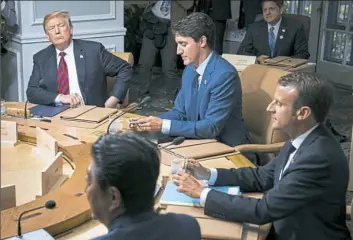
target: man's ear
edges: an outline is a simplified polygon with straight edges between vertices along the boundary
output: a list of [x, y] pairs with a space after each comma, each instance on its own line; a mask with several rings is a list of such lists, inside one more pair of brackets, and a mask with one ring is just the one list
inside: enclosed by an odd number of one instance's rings
[[207, 47], [207, 37], [206, 36], [202, 36], [200, 39], [200, 44], [202, 48], [203, 48]]
[[110, 204], [109, 210], [112, 211], [113, 211], [121, 207], [122, 205], [122, 199], [120, 191], [115, 187], [111, 186], [108, 189], [110, 196], [111, 206]]
[[310, 117], [312, 114], [311, 108], [306, 106], [304, 106], [302, 107], [296, 111], [296, 116], [298, 120], [304, 120]]

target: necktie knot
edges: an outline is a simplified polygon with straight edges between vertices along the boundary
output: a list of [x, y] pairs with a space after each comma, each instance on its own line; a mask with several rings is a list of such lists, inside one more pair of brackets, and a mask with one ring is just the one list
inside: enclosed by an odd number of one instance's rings
[[272, 26], [270, 29], [271, 33], [272, 32], [274, 31], [274, 27]]
[[61, 57], [63, 57], [67, 54], [64, 52], [60, 52], [59, 55]]

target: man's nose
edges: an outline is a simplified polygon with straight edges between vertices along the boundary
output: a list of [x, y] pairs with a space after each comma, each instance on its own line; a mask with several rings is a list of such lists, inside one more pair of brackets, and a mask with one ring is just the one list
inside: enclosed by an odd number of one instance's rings
[[182, 51], [181, 47], [178, 46], [177, 49], [177, 54], [180, 55], [181, 55]]
[[60, 33], [60, 28], [57, 26], [55, 26], [55, 33], [58, 34]]
[[273, 109], [273, 105], [274, 101], [272, 101], [267, 107], [266, 111], [271, 112], [275, 111]]

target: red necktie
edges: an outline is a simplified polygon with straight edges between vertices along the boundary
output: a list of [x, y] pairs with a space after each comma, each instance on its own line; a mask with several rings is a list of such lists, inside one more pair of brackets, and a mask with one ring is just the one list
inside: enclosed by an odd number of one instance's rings
[[65, 52], [61, 52], [59, 53], [60, 59], [59, 64], [57, 72], [57, 80], [58, 86], [57, 84], [59, 94], [65, 94], [65, 95], [70, 93], [69, 82], [68, 70], [66, 62], [64, 58], [64, 57], [66, 54]]

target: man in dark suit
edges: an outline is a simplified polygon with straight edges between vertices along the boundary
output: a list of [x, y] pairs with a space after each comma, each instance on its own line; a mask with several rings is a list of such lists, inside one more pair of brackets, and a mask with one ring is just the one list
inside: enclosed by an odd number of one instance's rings
[[228, 62], [213, 51], [214, 47], [214, 41], [215, 27], [211, 18], [207, 14], [196, 12], [179, 21], [173, 28], [177, 45], [177, 52], [182, 58], [186, 67], [183, 73], [182, 80], [182, 87], [179, 92], [172, 110], [157, 117], [152, 116], [144, 118], [138, 120], [139, 126], [136, 130], [157, 132], [161, 132], [169, 136], [183, 136], [187, 138], [205, 139], [210, 138], [215, 138], [224, 143], [231, 146], [248, 143], [245, 131], [242, 114], [242, 93], [241, 86], [238, 74], [235, 68]]
[[87, 171], [87, 184], [85, 189], [92, 212], [92, 217], [97, 219], [109, 229], [108, 234], [95, 239], [99, 240], [108, 239], [135, 240], [163, 240], [167, 239], [174, 240], [201, 240], [200, 228], [196, 220], [190, 216], [170, 213], [166, 214], [158, 214], [153, 210], [156, 184], [160, 168], [160, 154], [155, 144], [147, 140], [132, 133], [124, 133], [103, 136], [94, 143], [92, 147], [92, 151], [93, 161]]
[[[30, 102], [38, 104], [50, 105], [55, 104], [69, 104], [74, 107], [79, 104], [94, 105], [101, 107], [106, 107], [115, 108], [117, 104], [123, 102], [132, 76], [132, 68], [127, 62], [115, 56], [107, 51], [102, 44], [94, 42], [81, 40], [72, 40], [72, 24], [68, 13], [64, 11], [56, 11], [45, 16], [43, 26], [48, 39], [53, 44], [40, 51], [33, 56], [34, 65], [27, 89], [27, 97]], [[108, 76], [112, 77], [116, 76], [116, 81], [111, 95], [108, 99], [106, 77]]]
[[231, 19], [232, 18], [231, 9], [231, 1], [229, 0], [220, 0], [222, 1], [216, 0], [198, 0], [197, 3], [197, 11], [206, 13], [207, 14], [211, 17], [215, 24], [216, 34], [215, 32], [216, 41], [214, 50], [220, 55], [222, 55], [223, 51], [223, 42], [227, 19]]
[[345, 198], [349, 176], [349, 172], [347, 160], [339, 144], [323, 124], [333, 101], [333, 90], [327, 81], [321, 79], [314, 75], [298, 72], [289, 74], [280, 78], [273, 100], [267, 109], [272, 115], [274, 129], [281, 129], [288, 134], [290, 140], [286, 142], [276, 159], [262, 167], [254, 168], [226, 169], [207, 169], [196, 163], [191, 163], [188, 167], [195, 177], [209, 181], [209, 185], [232, 185], [239, 186], [242, 192], [264, 192], [262, 199], [257, 199], [227, 194], [202, 187], [198, 180], [190, 174], [180, 173], [174, 176], [174, 180], [178, 187], [179, 191], [196, 198], [200, 198], [204, 208], [205, 214], [230, 221], [258, 224], [264, 224], [273, 222], [273, 231], [276, 239], [289, 239], [293, 240], [314, 239], [326, 240], [339, 239], [350, 239], [350, 234], [345, 224], [346, 208]]
[[245, 37], [238, 50], [237, 54], [244, 55], [256, 56], [259, 62], [263, 62], [264, 60], [278, 56], [289, 56], [295, 58], [309, 59], [310, 55], [308, 51], [308, 38], [304, 30], [303, 24], [294, 21], [282, 16], [283, 12], [283, 4], [282, 0], [264, 0], [262, 5], [264, 20], [259, 21], [252, 24], [248, 27]]

